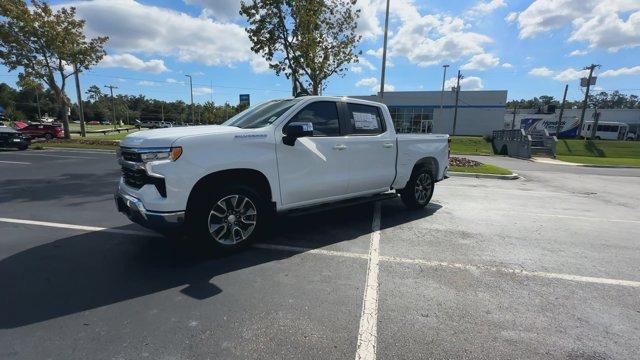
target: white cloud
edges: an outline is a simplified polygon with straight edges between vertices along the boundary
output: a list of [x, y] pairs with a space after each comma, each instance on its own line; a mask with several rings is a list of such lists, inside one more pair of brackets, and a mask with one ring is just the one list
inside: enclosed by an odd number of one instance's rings
[[503, 63], [501, 66], [504, 68], [509, 69], [513, 68], [514, 66], [512, 64], [508, 63]]
[[173, 78], [168, 78], [165, 80], [167, 83], [174, 84], [185, 84], [185, 82], [183, 81], [179, 81]]
[[183, 0], [187, 4], [200, 6], [204, 8], [203, 15], [205, 16], [223, 20], [233, 19], [239, 17], [240, 4], [240, 0]]
[[[640, 46], [640, 1], [634, 0], [611, 0], [607, 1], [593, 0], [535, 0], [529, 7], [520, 13], [508, 15], [506, 19], [513, 22], [517, 20], [521, 38], [529, 38], [541, 33], [570, 26], [572, 30], [568, 41], [587, 42], [589, 48], [602, 48], [614, 52], [623, 48]], [[627, 19], [623, 17], [628, 14]]]
[[211, 88], [207, 87], [194, 87], [193, 90], [193, 94], [196, 96], [211, 94], [212, 92]]
[[371, 78], [364, 78], [358, 81], [355, 85], [358, 87], [369, 87], [376, 86], [378, 83], [378, 79], [374, 77], [369, 77]]
[[481, 71], [489, 69], [495, 67], [499, 65], [499, 58], [491, 54], [479, 54], [475, 55], [470, 59], [468, 63], [464, 64], [461, 68], [463, 70], [477, 70]]
[[568, 68], [568, 69], [562, 71], [556, 74], [553, 78], [558, 81], [566, 81], [577, 80], [584, 77], [588, 76], [589, 71], [585, 70], [577, 70], [572, 68]]
[[[368, 59], [362, 57], [360, 58], [359, 59], [359, 64], [369, 69], [370, 70], [376, 70], [376, 66], [371, 63]], [[388, 59], [387, 61], [389, 61]]]
[[125, 53], [126, 54], [106, 55], [100, 63], [100, 66], [110, 68], [117, 67], [137, 71], [156, 73], [165, 72], [169, 70], [165, 65], [163, 60], [155, 59], [144, 61], [137, 57], [131, 54]]
[[577, 70], [573, 68], [568, 68], [564, 70], [560, 71], [554, 71], [545, 67], [533, 68], [529, 73], [530, 75], [542, 77], [548, 77], [552, 78], [557, 81], [564, 81], [562, 82], [577, 80], [584, 77], [587, 77], [589, 72], [588, 70]]
[[484, 53], [483, 45], [493, 41], [488, 37], [478, 33], [467, 31], [467, 26], [462, 19], [440, 15], [430, 15], [420, 16], [416, 11], [408, 16], [389, 42], [389, 52], [391, 56], [404, 56], [412, 63], [422, 67], [438, 64], [442, 61], [457, 61], [463, 58]]
[[617, 69], [612, 69], [605, 71], [599, 75], [602, 77], [612, 77], [628, 75], [640, 75], [640, 66], [634, 66], [636, 67], [627, 68], [629, 67], [624, 67]]
[[231, 23], [221, 23], [208, 18], [196, 17], [169, 9], [155, 6], [145, 5], [133, 0], [97, 0], [93, 1], [72, 1], [57, 6], [76, 7], [78, 16], [87, 21], [85, 25], [89, 36], [106, 35], [110, 37], [107, 47], [118, 52], [132, 52], [150, 55], [170, 56], [185, 62], [197, 62], [207, 65], [233, 66], [237, 62], [249, 61], [253, 55], [250, 49], [250, 42], [242, 26]]
[[512, 23], [518, 19], [519, 12], [511, 12], [505, 17], [505, 21], [509, 23]]
[[262, 74], [270, 72], [271, 70], [269, 67], [269, 62], [262, 57], [256, 55], [251, 59], [250, 64], [253, 72], [257, 74]]
[[487, 14], [492, 12], [497, 9], [508, 6], [507, 5], [504, 0], [492, 0], [488, 1], [481, 1], [479, 2], [469, 10], [469, 14]]
[[381, 9], [379, 1], [373, 0], [359, 0], [356, 4], [356, 9], [360, 9], [360, 16], [358, 20], [357, 28], [356, 32], [362, 36], [364, 40], [374, 40], [383, 33], [379, 18], [378, 17], [378, 13]]
[[534, 68], [529, 71], [529, 74], [534, 76], [545, 77], [550, 77], [554, 75], [554, 72], [546, 67], [537, 67], [539, 68]]
[[[481, 90], [484, 88], [483, 84], [482, 79], [478, 77], [471, 76], [463, 78], [460, 82], [460, 87], [461, 91], [470, 91]], [[445, 82], [445, 89], [449, 90], [457, 85], [457, 77], [452, 77]]]
[[144, 86], [149, 87], [161, 86], [160, 85], [159, 83], [154, 81], [143, 80], [136, 83], [140, 86]]
[[[370, 91], [376, 92], [380, 91], [380, 84], [377, 78], [375, 77], [371, 77], [367, 78], [364, 78], [358, 81], [356, 84], [357, 87], [368, 87], [372, 90]], [[391, 84], [386, 83], [385, 86], [385, 91], [395, 91], [395, 86]]]
[[567, 55], [572, 57], [576, 56], [582, 56], [587, 54], [589, 52], [585, 50], [575, 50], [568, 54], [570, 55]]
[[380, 58], [382, 57], [383, 50], [384, 49], [380, 48], [376, 50], [372, 49], [368, 49], [366, 52], [367, 55], [374, 56]]
[[351, 66], [350, 69], [350, 71], [355, 73], [357, 74], [361, 74], [363, 72], [363, 68], [360, 66]]

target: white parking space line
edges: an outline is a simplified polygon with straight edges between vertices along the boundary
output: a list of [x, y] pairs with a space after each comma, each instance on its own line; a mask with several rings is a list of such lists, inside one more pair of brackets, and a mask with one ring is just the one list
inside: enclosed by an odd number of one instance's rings
[[368, 259], [369, 255], [365, 254], [346, 252], [326, 250], [322, 249], [317, 249], [300, 247], [283, 245], [272, 244], [264, 243], [253, 244], [253, 248], [258, 248], [263, 249], [284, 251], [288, 252], [317, 254], [331, 256], [347, 257], [351, 258]]
[[635, 281], [583, 276], [567, 274], [543, 272], [504, 268], [498, 267], [479, 265], [474, 265], [434, 261], [415, 259], [411, 259], [387, 256], [380, 256], [381, 261], [420, 265], [430, 267], [441, 267], [475, 271], [481, 270], [495, 272], [500, 272], [520, 276], [542, 277], [545, 278], [566, 280], [578, 282], [613, 285], [632, 287], [640, 287], [640, 281]]
[[81, 159], [99, 159], [95, 157], [93, 157], [71, 156], [67, 155], [41, 154], [43, 153], [27, 153], [7, 152], [3, 152], [5, 153], [0, 153], [1, 154], [8, 154], [22, 156], [32, 156], [51, 157], [62, 158]]
[[[483, 271], [500, 272], [520, 276], [536, 277], [586, 283], [611, 285], [640, 288], [640, 281], [583, 276], [579, 275], [536, 271], [531, 271], [501, 267], [455, 263], [379, 255], [380, 227], [380, 216], [379, 203], [376, 202], [372, 227], [370, 253], [366, 254], [291, 246], [272, 244], [255, 244], [254, 247], [264, 249], [279, 251], [284, 251], [363, 259], [375, 258], [374, 263], [370, 261], [367, 275], [367, 285], [365, 289], [365, 300], [370, 299], [366, 304], [363, 300], [363, 314], [365, 314], [365, 306], [367, 306], [367, 314], [377, 314], [377, 292], [378, 284], [377, 279], [378, 265], [379, 261], [385, 262], [411, 264], [421, 266], [447, 268], [472, 271]], [[162, 235], [151, 232], [128, 230], [60, 223], [8, 218], [0, 218], [0, 222], [76, 230], [87, 232], [101, 232], [130, 235], [161, 237]], [[372, 299], [375, 299], [375, 312], [368, 311], [373, 307]], [[370, 293], [372, 289], [375, 283], [375, 293]]]
[[0, 161], [0, 163], [13, 164], [20, 164], [25, 165], [29, 165], [32, 163], [24, 162], [8, 161]]
[[378, 293], [379, 286], [378, 281], [379, 261], [380, 227], [381, 209], [380, 202], [375, 202], [374, 213], [372, 223], [372, 231], [370, 237], [370, 245], [366, 284], [365, 288], [357, 342], [356, 360], [372, 360], [376, 359], [377, 336]]
[[9, 218], [0, 218], [0, 222], [28, 225], [40, 226], [75, 230], [79, 230], [87, 232], [102, 232], [119, 234], [132, 235], [152, 236], [156, 237], [161, 235], [150, 232], [144, 232], [140, 231], [116, 229], [100, 227], [79, 225], [61, 223], [38, 221]]

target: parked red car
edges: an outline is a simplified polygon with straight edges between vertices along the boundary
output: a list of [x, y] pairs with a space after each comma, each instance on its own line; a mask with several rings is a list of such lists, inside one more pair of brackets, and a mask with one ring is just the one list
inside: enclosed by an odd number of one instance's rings
[[56, 138], [64, 138], [64, 131], [61, 125], [53, 124], [31, 124], [19, 130], [17, 130], [23, 133], [28, 135], [33, 138], [37, 138], [42, 137], [48, 140]]

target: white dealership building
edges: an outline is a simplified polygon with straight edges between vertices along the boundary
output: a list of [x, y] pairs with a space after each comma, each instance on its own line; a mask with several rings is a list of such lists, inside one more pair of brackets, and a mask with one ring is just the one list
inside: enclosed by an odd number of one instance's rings
[[[397, 129], [401, 132], [421, 132], [426, 130], [435, 133], [445, 133], [452, 134], [455, 103], [455, 92], [445, 91], [443, 97], [441, 91], [396, 91], [392, 92], [385, 92], [382, 101], [388, 106]], [[496, 91], [461, 91], [459, 97], [458, 113], [456, 124], [456, 135], [484, 135], [503, 128], [507, 95], [506, 89]], [[377, 95], [352, 97], [366, 100], [381, 101]]]

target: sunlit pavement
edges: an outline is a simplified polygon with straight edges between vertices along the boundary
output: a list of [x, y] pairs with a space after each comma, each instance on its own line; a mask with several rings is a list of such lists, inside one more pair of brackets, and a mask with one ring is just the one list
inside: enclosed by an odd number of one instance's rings
[[165, 239], [131, 223], [115, 210], [112, 195], [119, 172], [113, 154], [94, 152], [0, 152], [0, 359], [273, 358], [588, 358], [637, 358], [640, 324], [640, 170], [575, 168], [498, 158], [490, 159], [525, 176], [516, 181], [452, 178], [438, 184], [432, 203], [425, 211], [407, 212], [399, 200], [342, 209], [326, 213], [278, 219], [274, 235], [244, 252], [218, 259], [196, 254], [176, 240]]

